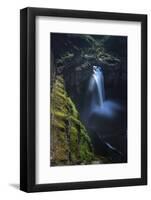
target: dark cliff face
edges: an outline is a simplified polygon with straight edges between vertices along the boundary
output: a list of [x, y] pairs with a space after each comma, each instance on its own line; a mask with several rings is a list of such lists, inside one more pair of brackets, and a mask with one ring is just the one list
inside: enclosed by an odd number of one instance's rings
[[86, 91], [93, 68], [93, 65], [101, 66], [103, 69], [105, 85], [108, 89], [106, 94], [106, 98], [113, 98], [126, 99], [127, 91], [126, 87], [127, 83], [127, 67], [127, 47], [126, 45], [127, 41], [127, 37], [107, 36], [88, 35], [70, 34], [59, 34], [51, 33], [51, 49], [53, 57], [52, 65], [50, 66], [55, 66], [52, 74], [63, 75], [65, 82], [66, 88], [71, 97], [75, 102], [79, 110], [81, 109], [83, 103], [82, 98]]

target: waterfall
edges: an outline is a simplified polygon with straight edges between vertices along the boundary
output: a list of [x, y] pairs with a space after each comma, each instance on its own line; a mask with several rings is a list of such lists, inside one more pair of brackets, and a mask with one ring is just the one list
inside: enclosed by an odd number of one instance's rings
[[88, 88], [87, 88], [84, 102], [84, 106], [82, 112], [82, 118], [83, 122], [86, 127], [90, 132], [90, 136], [94, 144], [98, 145], [95, 150], [99, 150], [102, 154], [102, 151], [107, 152], [108, 152], [108, 154], [112, 155], [112, 159], [121, 159], [122, 153], [122, 152], [116, 142], [116, 138], [120, 139], [119, 135], [117, 138], [117, 135], [121, 130], [123, 126], [123, 120], [122, 113], [124, 112], [119, 102], [117, 102], [114, 100], [106, 98], [105, 96], [104, 79], [103, 70], [101, 66], [93, 66], [93, 70], [88, 84]]
[[93, 66], [93, 73], [89, 83], [88, 92], [93, 92], [93, 98], [92, 103], [93, 105], [91, 106], [96, 106], [94, 105], [100, 106], [102, 105], [105, 99], [104, 81], [103, 72], [102, 73], [102, 68], [98, 66]]

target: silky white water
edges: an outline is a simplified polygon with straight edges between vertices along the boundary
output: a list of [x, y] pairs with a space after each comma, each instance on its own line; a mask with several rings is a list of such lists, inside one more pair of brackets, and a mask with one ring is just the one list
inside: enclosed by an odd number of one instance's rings
[[97, 106], [101, 106], [103, 103], [105, 99], [104, 81], [104, 79], [101, 67], [95, 66], [93, 66], [93, 73], [91, 78], [90, 81], [88, 89], [88, 92], [93, 92], [92, 104], [94, 104], [91, 106], [99, 105]]
[[96, 116], [97, 114], [97, 118], [100, 118], [100, 122], [102, 118], [110, 118], [112, 121], [114, 117], [121, 108], [119, 104], [111, 100], [105, 98], [105, 94], [104, 79], [103, 70], [101, 66], [93, 66], [93, 68], [92, 75], [91, 75], [85, 99], [85, 103], [83, 113], [83, 119], [85, 122], [86, 125], [87, 123], [90, 127], [92, 120], [91, 122], [91, 117], [95, 115]]

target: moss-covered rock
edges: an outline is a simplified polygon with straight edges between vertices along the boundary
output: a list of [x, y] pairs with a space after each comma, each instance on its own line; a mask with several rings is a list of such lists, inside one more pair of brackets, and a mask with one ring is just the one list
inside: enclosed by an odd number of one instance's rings
[[84, 126], [81, 122], [79, 118], [79, 114], [73, 102], [66, 92], [63, 79], [61, 76], [57, 76], [53, 85], [51, 93], [51, 165], [63, 165], [84, 164], [88, 164], [94, 161], [95, 157], [93, 151], [92, 145], [90, 139]]

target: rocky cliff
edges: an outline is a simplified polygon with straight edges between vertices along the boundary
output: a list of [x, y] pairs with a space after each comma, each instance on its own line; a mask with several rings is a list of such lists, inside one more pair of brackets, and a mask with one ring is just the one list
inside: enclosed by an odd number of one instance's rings
[[55, 83], [54, 81], [51, 93], [51, 166], [79, 164], [88, 164], [95, 160], [97, 160], [96, 159], [93, 152], [93, 148], [90, 139], [84, 126], [79, 119], [79, 114], [74, 104], [71, 99], [68, 95], [65, 89], [64, 82], [63, 78], [60, 76], [56, 76]]

